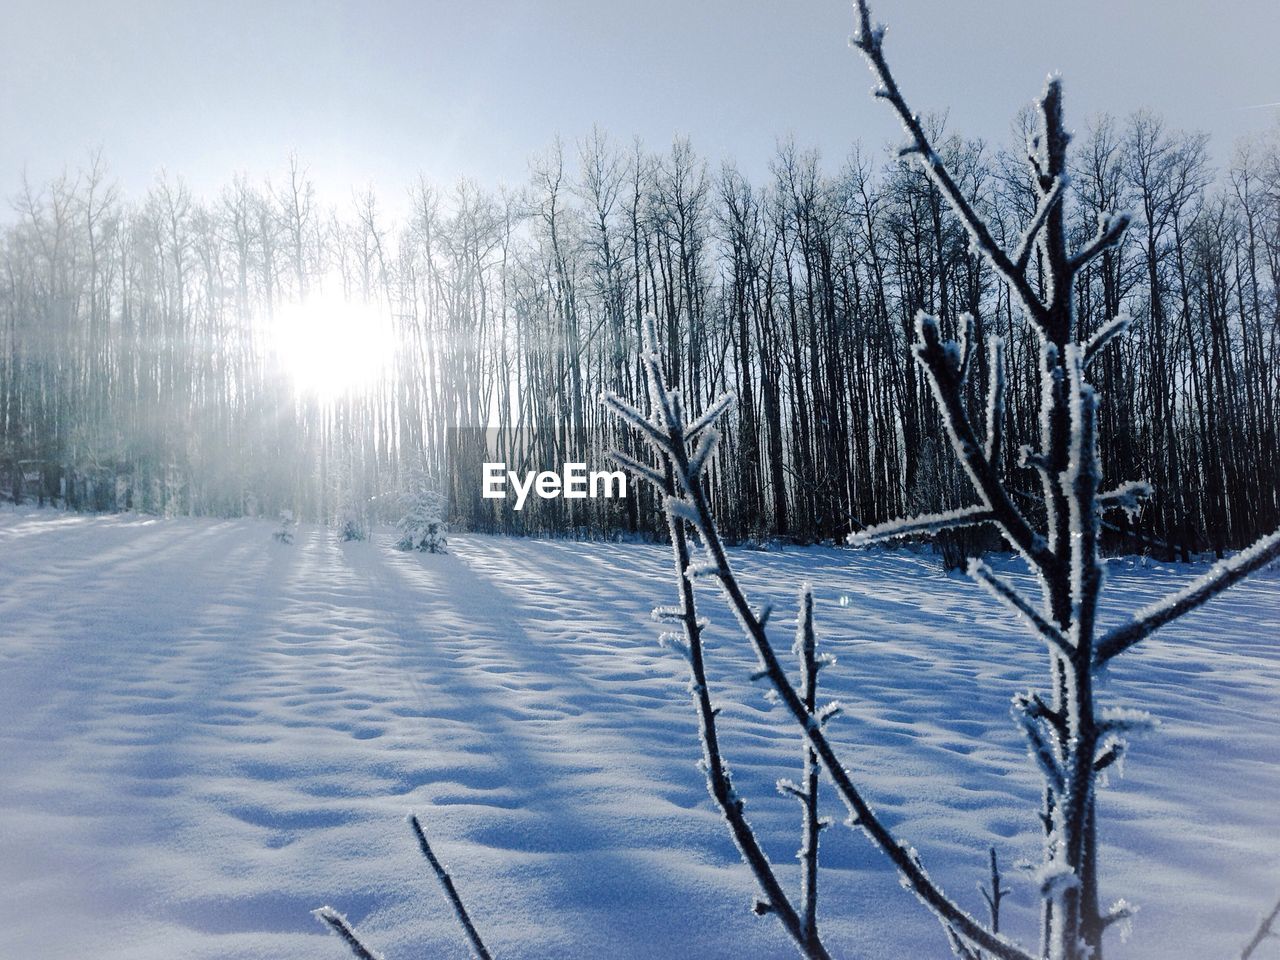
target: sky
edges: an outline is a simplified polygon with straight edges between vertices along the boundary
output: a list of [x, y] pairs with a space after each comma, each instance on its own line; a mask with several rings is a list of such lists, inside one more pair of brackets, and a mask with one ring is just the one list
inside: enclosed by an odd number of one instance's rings
[[[353, 189], [373, 185], [392, 208], [419, 176], [447, 185], [466, 175], [487, 186], [523, 183], [530, 159], [559, 134], [570, 145], [598, 124], [624, 145], [637, 135], [653, 150], [684, 134], [713, 163], [732, 158], [750, 177], [763, 177], [780, 136], [819, 149], [828, 166], [839, 164], [856, 141], [877, 150], [899, 137], [886, 105], [870, 99], [871, 75], [848, 41], [854, 14], [845, 0], [649, 0], [645, 3], [606, 0], [415, 0], [206, 0], [0, 0], [0, 196], [16, 194], [25, 173], [34, 184], [79, 167], [96, 147], [127, 194], [137, 197], [162, 170], [209, 196], [238, 173], [278, 179], [296, 152], [328, 203], [350, 202]], [[1226, 163], [1236, 138], [1280, 124], [1280, 5], [1271, 0], [1079, 0], [878, 0], [872, 14], [889, 25], [887, 51], [905, 93], [919, 112], [948, 110], [950, 129], [1007, 144], [1012, 116], [1038, 93], [1049, 70], [1064, 75], [1069, 121], [1079, 130], [1100, 110], [1122, 115], [1150, 106], [1176, 128], [1209, 132], [1215, 162]]]

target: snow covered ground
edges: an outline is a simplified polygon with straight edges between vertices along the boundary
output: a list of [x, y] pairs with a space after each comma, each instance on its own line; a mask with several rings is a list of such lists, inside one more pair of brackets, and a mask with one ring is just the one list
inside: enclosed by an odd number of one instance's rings
[[[343, 958], [346, 952], [308, 913], [325, 902], [341, 908], [390, 960], [468, 955], [450, 913], [414, 846], [403, 816], [418, 811], [496, 955], [511, 958], [787, 957], [793, 953], [775, 921], [748, 913], [754, 890], [704, 789], [681, 662], [658, 648], [649, 608], [672, 599], [663, 547], [456, 537], [447, 556], [396, 553], [386, 530], [369, 543], [340, 544], [329, 530], [302, 526], [292, 547], [272, 542], [270, 523], [79, 516], [5, 508], [0, 530], [0, 956], [37, 960], [75, 958]], [[1037, 854], [1036, 782], [1008, 713], [1009, 697], [1039, 677], [1038, 645], [966, 580], [942, 576], [935, 561], [905, 554], [800, 549], [734, 556], [756, 599], [777, 601], [778, 643], [787, 649], [795, 580], [814, 581], [821, 640], [840, 660], [822, 679], [851, 713], [834, 728], [869, 796], [956, 897], [977, 913], [988, 842], [995, 842], [1013, 881], [1005, 928], [1032, 941], [1033, 894], [1012, 863]], [[1234, 956], [1280, 888], [1280, 582], [1269, 572], [1166, 631], [1116, 667], [1104, 696], [1160, 716], [1163, 729], [1135, 744], [1125, 771], [1103, 795], [1104, 895], [1140, 904], [1132, 938], [1110, 957]], [[711, 589], [713, 676], [725, 704], [726, 748], [752, 819], [793, 882], [800, 808], [771, 785], [799, 768], [797, 740], [747, 677], [751, 660]], [[822, 923], [835, 953], [884, 959], [947, 956], [944, 937], [860, 835], [838, 826], [824, 834]], [[1178, 585], [1189, 570], [1112, 562], [1109, 617], [1116, 618]]]

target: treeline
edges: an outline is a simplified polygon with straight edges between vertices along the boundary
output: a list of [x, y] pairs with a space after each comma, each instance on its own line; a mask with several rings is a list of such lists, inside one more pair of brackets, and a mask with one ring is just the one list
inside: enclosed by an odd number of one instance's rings
[[[236, 180], [217, 197], [197, 199], [179, 182], [162, 181], [136, 203], [123, 200], [96, 157], [81, 174], [21, 192], [0, 243], [0, 488], [15, 498], [61, 499], [74, 508], [225, 514], [293, 511], [324, 520], [358, 504], [390, 519], [397, 494], [425, 482], [447, 492], [455, 522], [481, 529], [603, 534], [660, 530], [660, 517], [644, 493], [621, 501], [542, 501], [521, 513], [481, 497], [474, 427], [492, 426], [511, 466], [584, 457], [603, 467], [603, 450], [620, 441], [597, 403], [601, 390], [641, 396], [637, 351], [641, 316], [656, 314], [669, 367], [693, 408], [728, 388], [739, 398], [708, 480], [715, 511], [730, 536], [829, 539], [900, 514], [959, 505], [960, 478], [907, 349], [918, 309], [936, 314], [952, 337], [971, 313], [979, 336], [995, 330], [1007, 337], [1009, 389], [1004, 463], [1022, 479], [1016, 445], [1034, 437], [1037, 398], [1027, 394], [1039, 359], [1008, 295], [917, 165], [858, 149], [836, 170], [791, 143], [780, 146], [764, 182], [751, 182], [730, 164], [714, 170], [683, 139], [661, 154], [616, 144], [599, 132], [568, 149], [557, 145], [530, 163], [530, 181], [518, 192], [416, 184], [397, 224], [368, 192], [343, 213], [321, 208], [303, 167], [295, 162], [276, 184]], [[1102, 210], [1129, 209], [1135, 220], [1124, 245], [1099, 257], [1077, 280], [1078, 323], [1088, 332], [1120, 312], [1133, 317], [1129, 339], [1098, 361], [1108, 482], [1149, 478], [1156, 497], [1117, 542], [1176, 555], [1237, 547], [1280, 524], [1277, 438], [1280, 311], [1280, 150], [1273, 136], [1239, 147], [1225, 171], [1211, 169], [1205, 137], [1168, 131], [1157, 117], [1142, 113], [1123, 122], [1103, 117], [1077, 137], [1069, 201], [1072, 238], [1085, 245]], [[277, 309], [321, 294], [381, 308], [395, 325], [396, 357], [371, 389], [323, 400], [295, 392], [274, 351], [270, 330]], [[938, 135], [969, 196], [1012, 251], [1036, 201], [1023, 155]]]

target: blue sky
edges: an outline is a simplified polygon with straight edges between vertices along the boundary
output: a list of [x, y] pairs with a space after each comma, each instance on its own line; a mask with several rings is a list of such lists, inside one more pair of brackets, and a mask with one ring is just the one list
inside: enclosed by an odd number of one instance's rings
[[[659, 149], [683, 133], [713, 162], [731, 156], [751, 175], [763, 174], [779, 134], [816, 147], [834, 165], [857, 139], [876, 149], [897, 135], [886, 107], [869, 99], [870, 75], [847, 43], [853, 12], [843, 0], [652, 2], [401, 2], [156, 2], [152, 0], [1, 0], [0, 21], [0, 194], [13, 194], [25, 166], [34, 181], [76, 165], [97, 145], [128, 192], [140, 192], [162, 167], [206, 192], [242, 170], [256, 177], [281, 171], [290, 151], [297, 151], [328, 199], [345, 200], [353, 184], [373, 183], [392, 202], [421, 173], [447, 184], [465, 173], [488, 185], [523, 181], [529, 154], [546, 147], [557, 132], [570, 142], [598, 123], [626, 143], [635, 134]], [[1164, 114], [1172, 126], [1209, 131], [1216, 161], [1226, 161], [1234, 138], [1278, 123], [1280, 95], [1280, 6], [1268, 0], [1218, 0], [1209, 14], [1198, 0], [1054, 3], [1039, 0], [880, 0], [873, 12], [889, 24], [889, 53], [903, 86], [919, 110], [949, 109], [952, 128], [1004, 142], [1014, 112], [1037, 93], [1049, 69], [1064, 73], [1070, 117], [1078, 127], [1100, 109], [1123, 115], [1144, 104]]]

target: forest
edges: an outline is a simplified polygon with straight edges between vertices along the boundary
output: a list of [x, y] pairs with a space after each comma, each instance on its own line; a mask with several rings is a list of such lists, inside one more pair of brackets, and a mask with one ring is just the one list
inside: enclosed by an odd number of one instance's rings
[[[667, 368], [694, 410], [727, 390], [737, 398], [705, 480], [710, 504], [730, 540], [834, 541], [901, 514], [959, 507], [965, 478], [933, 423], [929, 387], [907, 354], [918, 310], [938, 316], [943, 336], [999, 334], [1006, 339], [1009, 386], [1003, 438], [1026, 436], [1037, 419], [1037, 347], [1006, 284], [984, 261], [937, 188], [910, 158], [859, 146], [835, 166], [791, 141], [781, 140], [764, 182], [752, 182], [730, 163], [714, 166], [683, 139], [657, 153], [599, 132], [536, 156], [520, 189], [416, 183], [397, 215], [370, 189], [341, 210], [323, 206], [300, 158], [266, 183], [238, 176], [216, 196], [198, 198], [177, 178], [162, 178], [141, 198], [124, 197], [100, 154], [52, 183], [24, 186], [12, 200], [0, 241], [0, 496], [96, 511], [132, 510], [168, 515], [295, 515], [327, 522], [354, 508], [390, 520], [404, 491], [427, 485], [448, 496], [451, 522], [462, 529], [599, 536], [663, 534], [662, 505], [646, 490], [624, 499], [539, 502], [520, 512], [481, 497], [477, 449], [486, 445], [511, 461], [584, 459], [602, 465], [608, 448], [638, 453], [597, 401], [604, 390], [634, 397], [642, 381], [637, 351], [643, 316], [654, 314]], [[1206, 136], [1172, 131], [1153, 113], [1096, 118], [1077, 133], [1066, 190], [1070, 240], [1083, 247], [1107, 211], [1126, 210], [1133, 221], [1124, 241], [1091, 261], [1074, 280], [1077, 315], [1085, 336], [1118, 313], [1129, 315], [1131, 335], [1095, 365], [1105, 483], [1149, 477], [1155, 494], [1143, 514], [1108, 525], [1109, 548], [1179, 559], [1238, 548], [1279, 525], [1280, 138], [1243, 141], [1218, 170]], [[1038, 205], [1023, 146], [1035, 118], [1029, 106], [1005, 149], [950, 133], [942, 116], [924, 121], [967, 198], [1012, 250]], [[342, 327], [355, 359], [362, 344], [386, 344], [369, 379], [306, 385], [291, 377], [277, 329], [315, 316], [298, 306], [317, 303], [352, 319]], [[1011, 448], [1001, 457], [1015, 489], [1033, 472]], [[1026, 250], [1028, 276], [1044, 287], [1039, 250]], [[972, 532], [951, 532], [953, 551], [973, 553]]]

